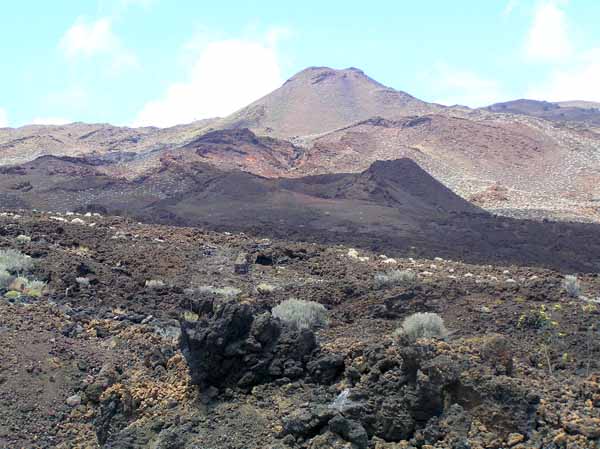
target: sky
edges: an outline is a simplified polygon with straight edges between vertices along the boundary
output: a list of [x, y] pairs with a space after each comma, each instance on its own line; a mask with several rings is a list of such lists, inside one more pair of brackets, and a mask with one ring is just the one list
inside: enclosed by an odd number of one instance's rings
[[381, 83], [428, 101], [477, 107], [518, 98], [600, 101], [600, 1], [596, 0], [382, 0], [375, 2], [344, 0], [285, 2], [280, 0], [203, 2], [195, 0], [55, 0], [34, 2], [4, 1], [0, 23], [2, 65], [0, 72], [0, 127], [16, 127], [28, 124], [62, 124], [77, 121], [132, 126], [166, 126], [229, 114], [275, 89], [295, 73], [309, 66], [357, 67]]

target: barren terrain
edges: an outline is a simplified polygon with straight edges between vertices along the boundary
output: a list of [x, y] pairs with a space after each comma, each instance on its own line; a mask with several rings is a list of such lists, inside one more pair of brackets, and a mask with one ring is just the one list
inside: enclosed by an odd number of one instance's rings
[[[49, 283], [43, 297], [13, 296], [0, 298], [0, 399], [0, 447], [213, 448], [421, 448], [425, 447], [520, 448], [595, 448], [600, 437], [600, 393], [597, 295], [600, 287], [597, 274], [580, 274], [581, 298], [570, 298], [562, 288], [563, 272], [516, 265], [474, 265], [455, 260], [394, 257], [338, 245], [300, 243], [245, 234], [208, 232], [201, 229], [136, 224], [122, 217], [6, 212], [0, 216], [0, 246], [32, 255], [35, 263], [32, 275]], [[290, 296], [316, 301], [327, 306], [330, 324], [315, 335], [290, 333], [264, 312]], [[427, 311], [442, 315], [450, 334], [446, 341], [424, 339], [411, 343], [391, 335], [408, 314]], [[204, 328], [217, 345], [230, 345], [224, 363], [239, 365], [225, 377], [210, 377], [225, 365], [214, 365], [205, 373], [193, 351], [212, 351], [193, 338]], [[265, 334], [283, 332], [272, 356], [288, 368], [268, 371], [242, 363], [245, 358], [267, 357], [260, 343]], [[415, 283], [376, 287], [374, 275], [395, 268], [416, 273]], [[312, 343], [302, 360], [284, 350], [305, 340]], [[250, 262], [248, 274], [235, 274], [234, 261], [242, 251]], [[161, 286], [147, 287], [147, 280], [162, 281]], [[184, 331], [188, 343], [179, 343], [180, 328]]]
[[325, 67], [311, 67], [296, 74], [275, 91], [227, 117], [211, 119], [169, 128], [131, 128], [77, 123], [61, 126], [28, 126], [15, 129], [0, 129], [0, 165], [22, 164], [47, 155], [86, 158], [108, 176], [132, 179], [156, 170], [164, 159], [177, 158], [208, 163], [223, 170], [235, 169], [271, 178], [347, 172], [360, 173], [377, 160], [411, 158], [457, 194], [496, 214], [521, 218], [599, 222], [600, 135], [595, 104], [586, 102], [549, 103], [521, 100], [474, 110], [462, 107], [450, 107], [424, 102], [404, 92], [385, 87], [356, 68], [336, 70]]

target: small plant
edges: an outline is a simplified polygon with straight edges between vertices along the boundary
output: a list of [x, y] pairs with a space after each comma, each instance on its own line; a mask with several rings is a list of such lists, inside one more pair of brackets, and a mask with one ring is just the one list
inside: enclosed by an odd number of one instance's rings
[[47, 285], [45, 282], [34, 280], [30, 280], [27, 278], [22, 276], [13, 279], [8, 287], [11, 291], [15, 291], [21, 294], [32, 297], [41, 297], [45, 290]]
[[192, 311], [184, 311], [183, 315], [183, 319], [186, 321], [190, 322], [194, 322], [198, 321], [199, 317], [200, 316]]
[[217, 287], [206, 285], [204, 285], [190, 291], [199, 293], [201, 295], [215, 295], [222, 296], [228, 298], [234, 298], [241, 294], [241, 290], [237, 288], [228, 286], [224, 287]]
[[410, 339], [415, 340], [421, 338], [438, 338], [443, 339], [447, 337], [448, 332], [444, 324], [443, 320], [438, 314], [426, 312], [427, 313], [416, 313], [406, 318], [403, 322], [401, 327], [395, 333], [397, 336], [403, 334], [407, 335]]
[[90, 283], [90, 280], [86, 277], [77, 277], [75, 280], [79, 286], [85, 288], [89, 287]]
[[563, 281], [563, 287], [569, 296], [573, 298], [578, 298], [581, 293], [581, 288], [580, 283], [576, 275], [566, 275]]
[[536, 329], [542, 329], [548, 326], [553, 323], [551, 317], [550, 313], [543, 303], [538, 310], [531, 309], [529, 313], [523, 313], [519, 318], [517, 324], [517, 328], [522, 328], [526, 327]]
[[24, 272], [30, 270], [33, 266], [33, 259], [29, 256], [24, 254], [19, 251], [11, 249], [4, 250], [0, 250], [0, 268], [3, 267], [4, 271], [7, 271], [11, 273], [19, 273]]
[[275, 317], [297, 329], [314, 329], [326, 327], [328, 323], [327, 310], [324, 306], [316, 302], [300, 300], [292, 298], [284, 301], [272, 309], [272, 315]]
[[415, 282], [417, 278], [415, 272], [408, 270], [390, 270], [384, 273], [380, 272], [375, 274], [374, 280], [376, 289], [393, 286], [411, 284]]
[[11, 283], [13, 279], [13, 276], [7, 271], [1, 267], [0, 268], [0, 289], [6, 289]]
[[16, 299], [20, 297], [21, 296], [20, 292], [12, 290], [11, 290], [6, 293], [5, 293], [4, 297], [7, 299]]
[[272, 293], [276, 290], [276, 287], [270, 284], [266, 283], [261, 283], [256, 286], [256, 288], [257, 292], [262, 295], [268, 295]]
[[15, 239], [19, 244], [24, 245], [30, 242], [31, 242], [31, 237], [21, 234], [22, 235], [18, 235]]
[[27, 295], [33, 297], [41, 297], [44, 293], [47, 285], [44, 281], [33, 280], [32, 281], [28, 281], [23, 292]]
[[159, 289], [165, 286], [164, 282], [161, 280], [146, 280], [145, 285], [146, 288], [149, 289], [153, 290], [155, 289]]

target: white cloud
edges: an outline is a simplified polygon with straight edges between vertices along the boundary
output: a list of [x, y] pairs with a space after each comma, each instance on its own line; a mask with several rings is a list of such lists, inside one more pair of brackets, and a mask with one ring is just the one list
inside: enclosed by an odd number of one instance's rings
[[74, 85], [58, 91], [52, 92], [45, 96], [44, 101], [50, 107], [57, 108], [83, 109], [89, 104], [89, 92], [81, 86]]
[[30, 124], [41, 125], [63, 125], [71, 123], [73, 121], [62, 117], [37, 117], [32, 120]]
[[510, 15], [513, 11], [518, 5], [519, 4], [519, 0], [508, 0], [506, 3], [505, 7], [503, 10], [502, 15], [506, 16]]
[[437, 98], [435, 101], [442, 104], [449, 105], [457, 104], [472, 107], [482, 107], [506, 99], [506, 95], [504, 95], [500, 84], [495, 80], [485, 78], [471, 71], [455, 68], [443, 63], [438, 63], [434, 65], [430, 83], [432, 85], [433, 93]]
[[6, 111], [2, 108], [0, 108], [0, 128], [7, 127], [8, 127], [8, 115]]
[[211, 42], [205, 45], [191, 67], [185, 81], [171, 84], [161, 98], [147, 102], [134, 120], [134, 126], [146, 126], [151, 125], [165, 127], [211, 117], [225, 116], [250, 103], [280, 86], [282, 82], [278, 57], [274, 43], [276, 35], [269, 35], [267, 43], [249, 40], [225, 40]]
[[583, 100], [600, 101], [600, 47], [591, 46], [587, 48], [575, 47], [569, 38], [568, 20], [565, 8], [568, 4], [568, 0], [544, 0], [537, 5], [531, 27], [525, 43], [525, 47], [532, 62], [544, 63], [548, 73], [546, 77], [538, 81], [527, 90], [526, 97], [535, 99], [551, 101]]
[[567, 66], [558, 67], [553, 69], [547, 79], [537, 84], [530, 89], [528, 93], [528, 97], [536, 99], [542, 99], [550, 101], [584, 100], [600, 102], [600, 48], [587, 51], [578, 56]]
[[108, 58], [110, 71], [114, 73], [119, 72], [125, 69], [139, 66], [136, 56], [128, 49], [124, 46], [118, 36], [113, 33], [112, 26], [112, 22], [110, 18], [104, 17], [92, 22], [88, 22], [81, 18], [77, 19], [75, 23], [67, 30], [60, 40], [59, 47], [68, 59], [73, 61], [79, 58], [90, 58], [96, 56], [103, 56]]
[[569, 35], [568, 25], [565, 12], [563, 8], [568, 4], [568, 0], [545, 0], [538, 3], [534, 12], [534, 17], [525, 42], [525, 53], [528, 58], [535, 61], [548, 62], [554, 62], [563, 60], [571, 55], [573, 50], [571, 41]]

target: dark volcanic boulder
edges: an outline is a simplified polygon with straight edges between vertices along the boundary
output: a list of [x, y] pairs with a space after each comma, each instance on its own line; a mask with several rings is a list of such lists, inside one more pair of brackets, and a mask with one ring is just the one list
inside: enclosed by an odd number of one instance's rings
[[[202, 301], [196, 305], [195, 309], [202, 312], [199, 321], [181, 321], [181, 347], [189, 366], [192, 382], [202, 388], [211, 386], [219, 388], [226, 387], [237, 387], [245, 389], [280, 378], [296, 379], [305, 375], [307, 371], [307, 364], [316, 353], [317, 343], [314, 333], [308, 329], [297, 330], [284, 325], [268, 312], [259, 313], [250, 305], [236, 302]], [[323, 372], [317, 370], [321, 376], [329, 380], [331, 376], [331, 369], [341, 369], [336, 363], [322, 363]]]
[[393, 346], [386, 342], [372, 344], [351, 355], [352, 360], [346, 368], [345, 377], [351, 383], [344, 400], [352, 406], [337, 409], [345, 420], [338, 417], [328, 429], [350, 442], [350, 433], [347, 429], [364, 429], [370, 439], [386, 442], [395, 442], [414, 439], [417, 446], [434, 445], [443, 440], [447, 447], [464, 447], [472, 421], [476, 419], [501, 438], [507, 438], [510, 433], [529, 434], [535, 425], [535, 413], [539, 398], [527, 392], [516, 380], [506, 376], [497, 376], [476, 359], [444, 352], [443, 345], [426, 343], [418, 345], [398, 340]]

